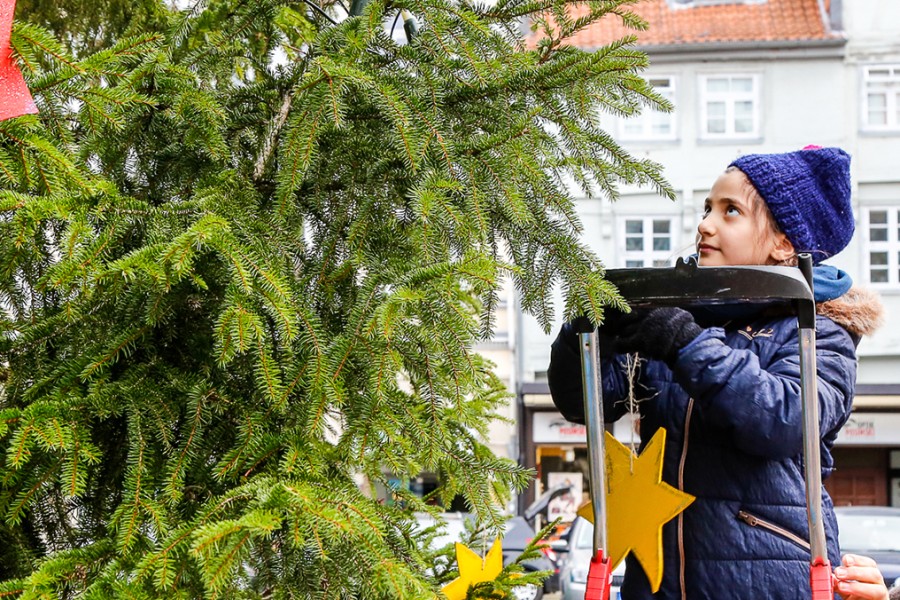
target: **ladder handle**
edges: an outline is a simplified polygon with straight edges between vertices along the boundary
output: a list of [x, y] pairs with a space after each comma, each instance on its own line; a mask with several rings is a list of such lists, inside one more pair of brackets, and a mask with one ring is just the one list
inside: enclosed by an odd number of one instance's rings
[[[687, 307], [704, 305], [750, 303], [788, 305], [799, 320], [801, 395], [803, 418], [803, 440], [804, 474], [811, 548], [810, 563], [813, 569], [827, 554], [827, 543], [822, 516], [822, 487], [816, 357], [815, 309], [812, 256], [806, 252], [798, 256], [798, 267], [753, 266], [699, 267], [695, 257], [677, 262], [674, 268], [649, 268], [609, 269], [604, 277], [616, 286], [621, 296], [632, 306], [672, 306]], [[600, 386], [585, 379], [585, 412], [591, 449], [591, 409], [598, 402], [589, 402], [588, 386]], [[583, 351], [583, 377], [594, 374]], [[598, 423], [602, 423], [602, 405], [600, 410]], [[598, 498], [592, 484], [592, 498]], [[599, 514], [595, 503], [595, 520]]]
[[598, 341], [599, 337], [595, 327], [588, 333], [580, 333], [583, 394], [584, 408], [590, 477], [589, 482], [594, 520], [593, 547], [594, 555], [607, 547], [605, 459], [604, 433], [605, 429], [603, 410]]

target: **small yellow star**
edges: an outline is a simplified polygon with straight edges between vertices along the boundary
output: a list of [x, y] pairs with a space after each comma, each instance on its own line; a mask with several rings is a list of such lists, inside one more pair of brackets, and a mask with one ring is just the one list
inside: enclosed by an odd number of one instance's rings
[[448, 600], [465, 600], [470, 586], [480, 583], [495, 580], [502, 570], [503, 566], [502, 546], [501, 541], [497, 538], [483, 560], [479, 555], [461, 543], [455, 543], [457, 562], [460, 576], [446, 585], [441, 590]]
[[[635, 457], [631, 450], [622, 444], [607, 431], [605, 438], [607, 482], [607, 553], [613, 568], [631, 551], [643, 567], [654, 593], [659, 590], [663, 573], [662, 540], [662, 528], [664, 524], [674, 518], [693, 502], [694, 496], [684, 493], [662, 481], [662, 468], [666, 434], [665, 430], [660, 427], [639, 456]], [[587, 503], [578, 510], [579, 515], [593, 522], [591, 503]]]

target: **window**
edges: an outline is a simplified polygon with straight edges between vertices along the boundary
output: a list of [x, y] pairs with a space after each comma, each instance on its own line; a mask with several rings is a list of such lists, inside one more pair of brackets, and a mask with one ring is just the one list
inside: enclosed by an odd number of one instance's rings
[[867, 237], [867, 247], [864, 257], [866, 262], [865, 269], [871, 284], [880, 287], [895, 286], [900, 285], [900, 208], [894, 207], [886, 208], [878, 207], [865, 209], [865, 230]]
[[863, 78], [864, 83], [863, 120], [863, 128], [870, 131], [895, 131], [900, 130], [900, 65], [886, 65], [884, 66], [873, 66], [865, 68]]
[[505, 343], [509, 342], [510, 335], [510, 320], [511, 316], [508, 304], [505, 300], [501, 299], [494, 308], [494, 326], [490, 340], [493, 342], [501, 342]]
[[756, 138], [760, 136], [760, 122], [759, 75], [713, 75], [700, 77], [701, 111], [701, 138], [712, 139]]
[[[621, 140], [635, 141], [646, 140], [676, 140], [675, 118], [673, 113], [664, 113], [645, 107], [640, 114], [630, 118], [623, 118], [619, 120], [618, 133]], [[656, 92], [674, 104], [675, 98], [675, 82], [673, 77], [655, 77], [648, 80]]]
[[644, 267], [660, 267], [674, 265], [676, 242], [674, 237], [675, 229], [672, 218], [664, 217], [628, 217], [620, 220], [620, 261], [625, 268]]

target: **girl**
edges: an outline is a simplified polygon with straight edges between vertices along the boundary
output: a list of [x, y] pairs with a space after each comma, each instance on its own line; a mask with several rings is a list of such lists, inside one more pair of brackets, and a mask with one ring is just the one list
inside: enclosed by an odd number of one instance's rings
[[[605, 416], [612, 421], [624, 415], [629, 396], [637, 400], [642, 438], [646, 442], [660, 426], [667, 430], [663, 481], [697, 497], [684, 513], [663, 527], [664, 575], [660, 590], [654, 595], [640, 566], [629, 556], [622, 596], [626, 600], [650, 598], [788, 600], [809, 597], [809, 551], [802, 457], [802, 424], [797, 319], [759, 313], [739, 317], [703, 320], [680, 308], [669, 307], [609, 316], [601, 329], [601, 347], [615, 352], [601, 361]], [[795, 153], [741, 156], [717, 179], [708, 197], [696, 240], [700, 266], [795, 264], [798, 252], [811, 252], [815, 263], [844, 249], [855, 231], [850, 200], [849, 156], [841, 149], [810, 147]], [[875, 329], [882, 309], [877, 296], [852, 287], [848, 275], [832, 267], [815, 267], [814, 290], [817, 303], [817, 365], [823, 479], [833, 470], [831, 450], [838, 432], [850, 414], [856, 376], [855, 346], [860, 336]], [[571, 324], [565, 324], [552, 348], [548, 380], [555, 404], [568, 420], [583, 421], [578, 339]], [[823, 512], [831, 564], [838, 565], [837, 531], [830, 498], [823, 491]], [[629, 379], [624, 367], [628, 352], [640, 356], [639, 375]]]

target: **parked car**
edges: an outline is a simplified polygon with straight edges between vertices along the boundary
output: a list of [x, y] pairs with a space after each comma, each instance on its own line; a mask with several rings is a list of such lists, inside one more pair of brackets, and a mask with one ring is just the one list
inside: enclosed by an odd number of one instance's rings
[[447, 512], [441, 514], [442, 523], [429, 513], [423, 512], [418, 512], [414, 514], [418, 524], [418, 528], [422, 531], [439, 526], [438, 532], [431, 541], [431, 548], [436, 550], [448, 545], [462, 540], [466, 529], [466, 523], [471, 521], [475, 518], [470, 513], [460, 512]]
[[[432, 547], [436, 550], [464, 539], [466, 531], [466, 523], [474, 520], [472, 513], [455, 512], [441, 514], [443, 524], [427, 513], [416, 513], [416, 518], [422, 530], [438, 526], [438, 533], [432, 540]], [[513, 588], [514, 600], [539, 600], [543, 597], [545, 592], [555, 591], [557, 588], [548, 589], [546, 579], [543, 587], [534, 585], [518, 586]], [[514, 525], [515, 532], [511, 542], [507, 542], [507, 535], [502, 539], [504, 566], [516, 559], [525, 545], [519, 549], [521, 532], [520, 526]], [[548, 558], [543, 556], [523, 563], [526, 571], [554, 571], [554, 566]], [[510, 526], [508, 521], [507, 529], [509, 532]]]
[[[550, 501], [569, 490], [571, 486], [564, 484], [549, 489], [536, 500], [520, 515], [510, 518], [506, 523], [502, 546], [504, 565], [508, 565], [518, 557], [536, 534], [534, 526], [536, 516], [546, 509]], [[552, 575], [545, 580], [543, 586], [517, 586], [513, 588], [515, 600], [540, 600], [544, 594], [558, 591], [559, 585], [558, 570], [553, 559], [555, 555], [548, 546], [542, 556], [523, 562], [526, 571], [549, 571]], [[440, 533], [433, 539], [432, 546], [437, 549], [462, 539], [466, 528], [466, 522], [474, 519], [473, 514], [461, 512], [441, 514], [445, 524], [440, 527]], [[416, 513], [416, 518], [422, 530], [439, 525], [434, 517], [427, 513]]]
[[835, 507], [839, 530], [839, 543], [842, 554], [852, 553], [868, 556], [875, 560], [888, 586], [900, 585], [900, 508], [879, 506]]
[[[588, 573], [593, 551], [593, 525], [585, 519], [578, 516], [569, 529], [565, 536], [567, 545], [558, 549], [565, 558], [562, 560], [559, 578], [561, 595], [562, 600], [584, 600]], [[620, 588], [624, 579], [625, 563], [623, 560], [613, 571], [609, 600], [621, 600]]]
[[[552, 500], [570, 491], [572, 484], [564, 483], [550, 488], [543, 493], [519, 515], [511, 518], [507, 523], [505, 536], [503, 542], [504, 565], [510, 563], [520, 554], [536, 535], [535, 521], [538, 515], [545, 511]], [[526, 570], [537, 571], [549, 570], [552, 574], [544, 581], [544, 591], [550, 594], [559, 590], [559, 569], [557, 563], [558, 557], [553, 546], [549, 545], [543, 549], [544, 557], [529, 561], [524, 564]]]

